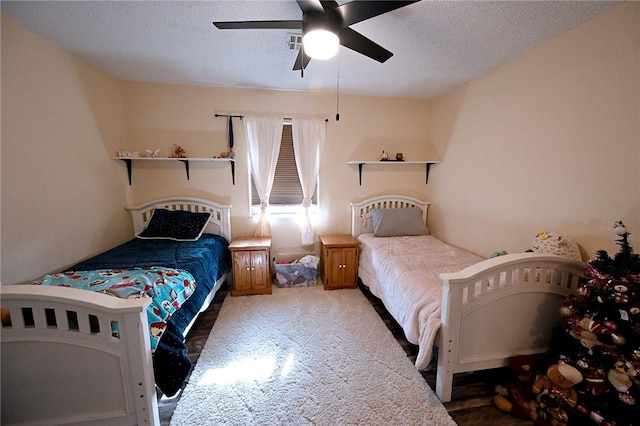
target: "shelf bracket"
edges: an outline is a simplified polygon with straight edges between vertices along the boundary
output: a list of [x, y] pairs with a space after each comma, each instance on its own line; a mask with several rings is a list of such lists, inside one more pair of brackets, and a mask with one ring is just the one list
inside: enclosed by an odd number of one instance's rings
[[359, 185], [362, 186], [362, 181], [363, 169], [365, 164], [392, 164], [392, 163], [399, 164], [415, 164], [413, 165], [425, 164], [425, 184], [428, 184], [430, 170], [432, 165], [440, 163], [440, 161], [432, 161], [428, 160], [424, 161], [414, 161], [404, 162], [404, 160], [380, 160], [380, 163], [376, 161], [348, 161], [347, 164], [352, 165], [358, 165], [359, 181]]
[[131, 186], [132, 182], [132, 160], [128, 158], [122, 158], [121, 160], [125, 162], [126, 163], [128, 178], [129, 186]]
[[[134, 160], [175, 160], [184, 163], [185, 171], [187, 180], [190, 180], [190, 158], [145, 158], [139, 158], [112, 158], [114, 159], [118, 159], [125, 162], [127, 169], [128, 181], [130, 187], [132, 184], [132, 165]], [[235, 186], [235, 161], [232, 159], [228, 159], [231, 167], [231, 172], [232, 182]], [[196, 158], [191, 160], [197, 161], [204, 160], [223, 160], [214, 158], [211, 159], [207, 158]]]
[[185, 164], [185, 168], [187, 180], [190, 180], [190, 173], [189, 166], [189, 162], [190, 161], [181, 159], [180, 161], [184, 163]]

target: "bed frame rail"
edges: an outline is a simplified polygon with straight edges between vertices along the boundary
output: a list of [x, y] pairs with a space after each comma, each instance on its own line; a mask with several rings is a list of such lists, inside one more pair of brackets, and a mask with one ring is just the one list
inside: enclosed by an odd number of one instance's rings
[[558, 256], [534, 253], [519, 253], [492, 258], [471, 266], [459, 272], [442, 274], [443, 290], [442, 320], [438, 340], [438, 357], [436, 393], [444, 403], [451, 400], [453, 374], [507, 366], [509, 357], [521, 354], [536, 354], [545, 352], [551, 340], [551, 332], [559, 322], [559, 307], [568, 295], [575, 292], [584, 276], [585, 263]]
[[3, 311], [1, 355], [2, 359], [2, 424], [40, 425], [59, 424], [126, 425], [157, 425], [159, 421], [146, 314], [149, 299], [121, 299], [77, 289], [29, 285], [1, 285], [0, 290]]

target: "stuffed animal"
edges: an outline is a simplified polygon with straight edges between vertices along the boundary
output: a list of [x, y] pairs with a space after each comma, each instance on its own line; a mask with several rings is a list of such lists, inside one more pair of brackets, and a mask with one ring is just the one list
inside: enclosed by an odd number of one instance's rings
[[186, 158], [186, 152], [180, 145], [174, 144], [172, 150], [172, 154], [169, 156], [172, 158]]
[[565, 326], [566, 330], [571, 337], [578, 340], [585, 349], [590, 350], [600, 343], [598, 339], [598, 335], [589, 329], [589, 324], [590, 318], [585, 316], [581, 318], [577, 315], [573, 315], [565, 320]]
[[578, 246], [575, 242], [564, 236], [550, 232], [539, 232], [536, 236], [532, 244], [532, 248], [533, 252], [552, 254], [563, 256], [576, 260], [582, 260]]
[[577, 391], [572, 387], [582, 381], [583, 377], [579, 370], [568, 364], [561, 363], [559, 364], [552, 364], [547, 370], [546, 374], [539, 377], [534, 383], [532, 389], [535, 398], [530, 404], [530, 416], [533, 421], [540, 425], [566, 426], [569, 419], [569, 415], [566, 409], [576, 407], [577, 403]]
[[609, 381], [617, 391], [623, 393], [627, 392], [632, 385], [632, 381], [631, 378], [636, 376], [637, 373], [630, 363], [626, 362], [622, 360], [617, 360], [614, 365], [608, 372], [607, 377]]
[[529, 403], [532, 398], [532, 386], [535, 375], [535, 368], [533, 356], [525, 355], [519, 355], [509, 359], [509, 367], [511, 375], [509, 381], [505, 384], [496, 386], [496, 394], [493, 400], [496, 407], [502, 411], [510, 413], [517, 417], [529, 419]]
[[1, 322], [3, 326], [10, 326], [11, 324], [11, 319], [10, 312], [8, 308], [1, 308], [0, 310], [1, 318]]

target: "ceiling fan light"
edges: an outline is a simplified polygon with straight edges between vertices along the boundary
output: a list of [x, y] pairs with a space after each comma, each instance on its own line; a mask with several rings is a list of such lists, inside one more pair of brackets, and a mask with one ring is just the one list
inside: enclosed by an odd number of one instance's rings
[[316, 29], [306, 33], [303, 38], [304, 53], [314, 59], [329, 59], [337, 54], [339, 47], [339, 38], [335, 33], [324, 29]]

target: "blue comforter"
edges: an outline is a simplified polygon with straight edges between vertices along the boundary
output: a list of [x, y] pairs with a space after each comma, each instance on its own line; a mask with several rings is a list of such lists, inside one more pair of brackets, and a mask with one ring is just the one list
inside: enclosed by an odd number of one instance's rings
[[187, 326], [197, 314], [217, 280], [231, 270], [231, 259], [227, 240], [220, 236], [204, 233], [198, 241], [151, 240], [134, 239], [103, 253], [72, 266], [67, 270], [76, 271], [159, 266], [185, 270], [191, 273], [196, 280], [197, 288], [191, 296], [171, 318], [154, 354], [154, 370], [157, 386], [166, 395], [171, 396], [181, 388], [191, 369], [191, 362], [188, 357], [183, 334]]
[[[150, 298], [151, 302], [146, 310], [149, 328], [150, 348], [154, 353], [171, 317], [185, 302], [193, 294], [197, 287], [194, 277], [188, 272], [183, 270], [163, 267], [145, 267], [143, 268], [111, 269], [101, 269], [85, 271], [69, 271], [47, 275], [33, 283], [38, 285], [67, 287], [101, 293], [123, 299]], [[117, 338], [120, 334], [118, 323], [111, 323], [111, 332]]]

